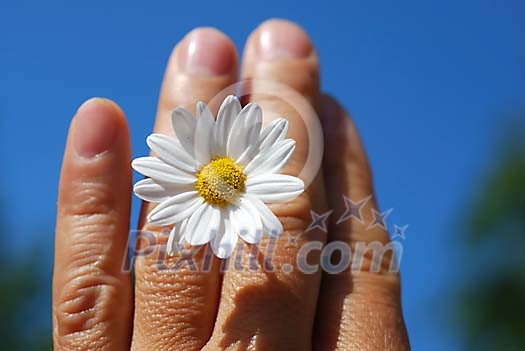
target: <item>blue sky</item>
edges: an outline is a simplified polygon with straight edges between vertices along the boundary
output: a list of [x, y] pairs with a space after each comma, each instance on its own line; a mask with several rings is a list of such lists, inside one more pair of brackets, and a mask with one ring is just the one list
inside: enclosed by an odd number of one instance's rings
[[[414, 349], [458, 350], [459, 337], [441, 318], [448, 306], [446, 297], [457, 283], [464, 266], [455, 228], [463, 207], [474, 192], [494, 153], [497, 133], [507, 111], [523, 103], [525, 50], [525, 3], [519, 0], [497, 1], [281, 1], [268, 0], [263, 2], [185, 1], [131, 2], [63, 2], [21, 1], [4, 3], [0, 12], [0, 145], [4, 168], [1, 176], [0, 195], [9, 202], [4, 208], [16, 238], [13, 247], [22, 252], [25, 243], [36, 236], [46, 251], [51, 252], [58, 177], [65, 136], [70, 119], [81, 102], [92, 96], [104, 96], [116, 100], [127, 114], [131, 128], [134, 156], [146, 154], [145, 136], [149, 133], [155, 113], [158, 90], [167, 57], [175, 43], [195, 26], [214, 26], [229, 34], [241, 51], [245, 38], [263, 19], [282, 16], [296, 21], [308, 31], [316, 45], [322, 64], [322, 88], [343, 102], [351, 111], [364, 139], [374, 171], [377, 192], [382, 209], [395, 208], [387, 223], [391, 226], [409, 224], [402, 260], [403, 304], [407, 324]], [[138, 203], [134, 201], [135, 218]]]

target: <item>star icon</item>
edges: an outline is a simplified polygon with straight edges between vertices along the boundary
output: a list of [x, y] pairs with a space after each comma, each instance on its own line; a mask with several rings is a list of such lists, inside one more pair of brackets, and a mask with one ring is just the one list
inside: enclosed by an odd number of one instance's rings
[[288, 234], [288, 241], [286, 245], [286, 247], [290, 247], [289, 246], [293, 247], [297, 247], [297, 241], [298, 237], [302, 234], [295, 235], [292, 235]]
[[316, 228], [320, 228], [324, 233], [327, 233], [327, 226], [326, 221], [332, 212], [332, 210], [329, 211], [321, 215], [319, 215], [315, 212], [311, 210], [310, 213], [311, 213], [312, 221], [308, 227], [305, 231], [306, 232], [307, 232]]
[[405, 225], [406, 226], [398, 227], [398, 226], [394, 224], [394, 234], [392, 235], [392, 239], [399, 237], [403, 239], [406, 239], [405, 234], [405, 232], [409, 226], [409, 224]]
[[363, 223], [363, 218], [361, 212], [362, 209], [372, 196], [371, 195], [363, 199], [358, 202], [354, 202], [349, 198], [343, 194], [343, 198], [346, 208], [346, 210], [336, 223], [339, 224], [343, 222], [352, 217]]
[[377, 225], [386, 230], [387, 229], [386, 220], [386, 219], [390, 214], [393, 210], [393, 208], [390, 209], [381, 213], [380, 213], [374, 209], [372, 209], [372, 214], [374, 218], [372, 222], [368, 227], [367, 229], [371, 229], [373, 227]]

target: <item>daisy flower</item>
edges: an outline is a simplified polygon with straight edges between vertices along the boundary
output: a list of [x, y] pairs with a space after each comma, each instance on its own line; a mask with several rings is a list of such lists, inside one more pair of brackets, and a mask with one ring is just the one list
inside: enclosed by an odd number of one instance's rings
[[182, 108], [175, 109], [172, 114], [172, 124], [177, 136], [173, 137], [161, 134], [151, 134], [147, 139], [147, 144], [157, 157], [139, 157], [131, 163], [134, 169], [149, 178], [137, 182], [134, 187], [135, 194], [143, 200], [159, 204], [147, 216], [148, 223], [158, 226], [174, 225], [170, 232], [167, 247], [168, 254], [174, 254], [178, 244], [203, 245], [209, 243], [215, 255], [220, 258], [228, 258], [236, 246], [239, 237], [247, 243], [255, 244], [259, 242], [263, 233], [278, 235], [283, 231], [282, 225], [266, 204], [290, 200], [300, 195], [304, 190], [304, 184], [299, 178], [279, 173], [290, 158], [295, 148], [295, 140], [285, 138], [288, 128], [288, 122], [280, 117], [262, 129], [262, 110], [257, 104], [251, 103], [242, 108], [236, 96], [229, 96], [223, 101], [216, 120], [207, 106], [201, 102], [197, 103], [196, 119], [190, 112]]

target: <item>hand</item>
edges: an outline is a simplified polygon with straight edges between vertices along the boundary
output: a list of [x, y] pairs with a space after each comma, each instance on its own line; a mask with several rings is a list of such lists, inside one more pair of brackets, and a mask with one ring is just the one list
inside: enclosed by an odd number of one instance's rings
[[[284, 224], [285, 233], [277, 242], [272, 264], [277, 268], [290, 263], [293, 271], [286, 273], [278, 268], [274, 272], [229, 270], [220, 274], [220, 259], [213, 260], [210, 272], [192, 272], [186, 264], [177, 272], [158, 269], [156, 254], [136, 257], [134, 287], [129, 273], [122, 270], [128, 238], [131, 189], [130, 143], [126, 120], [122, 111], [112, 101], [94, 98], [81, 106], [71, 124], [64, 156], [59, 189], [53, 288], [53, 333], [55, 350], [246, 350], [349, 350], [407, 350], [409, 346], [401, 310], [399, 274], [387, 270], [391, 255], [384, 255], [379, 273], [371, 272], [372, 258], [365, 254], [360, 270], [348, 268], [340, 274], [328, 274], [319, 268], [315, 274], [306, 274], [297, 269], [296, 258], [301, 246], [312, 241], [328, 242], [341, 241], [355, 248], [357, 243], [389, 243], [388, 234], [379, 225], [367, 230], [375, 204], [373, 196], [362, 209], [363, 221], [352, 218], [336, 225], [336, 221], [346, 210], [343, 195], [357, 202], [373, 194], [372, 180], [366, 156], [354, 126], [341, 106], [334, 99], [321, 95], [318, 82], [319, 65], [315, 50], [306, 34], [293, 23], [273, 19], [262, 24], [249, 37], [243, 54], [241, 79], [252, 79], [252, 89], [264, 89], [267, 81], [278, 81], [296, 90], [318, 111], [325, 136], [325, 151], [322, 169], [303, 195], [291, 202], [271, 206]], [[239, 80], [236, 51], [230, 39], [215, 29], [201, 28], [190, 32], [175, 48], [168, 63], [161, 90], [154, 130], [161, 133], [170, 133], [170, 111], [180, 105], [194, 112], [196, 100], [208, 102], [224, 89]], [[288, 137], [296, 139], [297, 149], [285, 172], [298, 175], [308, 152], [308, 136], [301, 118], [295, 110], [281, 100], [270, 96], [250, 95], [248, 100], [258, 101], [266, 116], [286, 116], [290, 124]], [[316, 229], [302, 234], [311, 222], [310, 209], [320, 214], [333, 209], [328, 234]], [[288, 235], [298, 235], [297, 247], [287, 245]], [[199, 252], [193, 260], [199, 268], [205, 257]], [[152, 204], [144, 203], [141, 217], [151, 210]], [[166, 258], [169, 267], [181, 257]], [[319, 261], [318, 250], [311, 258]]]

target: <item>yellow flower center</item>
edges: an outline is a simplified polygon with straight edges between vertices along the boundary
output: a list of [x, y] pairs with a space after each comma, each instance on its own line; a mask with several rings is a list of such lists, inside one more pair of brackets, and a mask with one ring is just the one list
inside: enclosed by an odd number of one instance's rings
[[201, 197], [205, 199], [208, 203], [216, 205], [224, 206], [228, 203], [233, 201], [239, 197], [240, 193], [244, 192], [245, 188], [245, 184], [247, 177], [244, 173], [242, 167], [237, 164], [230, 158], [225, 157], [221, 157], [212, 160], [211, 162], [201, 168], [196, 174], [196, 179], [195, 187]]

